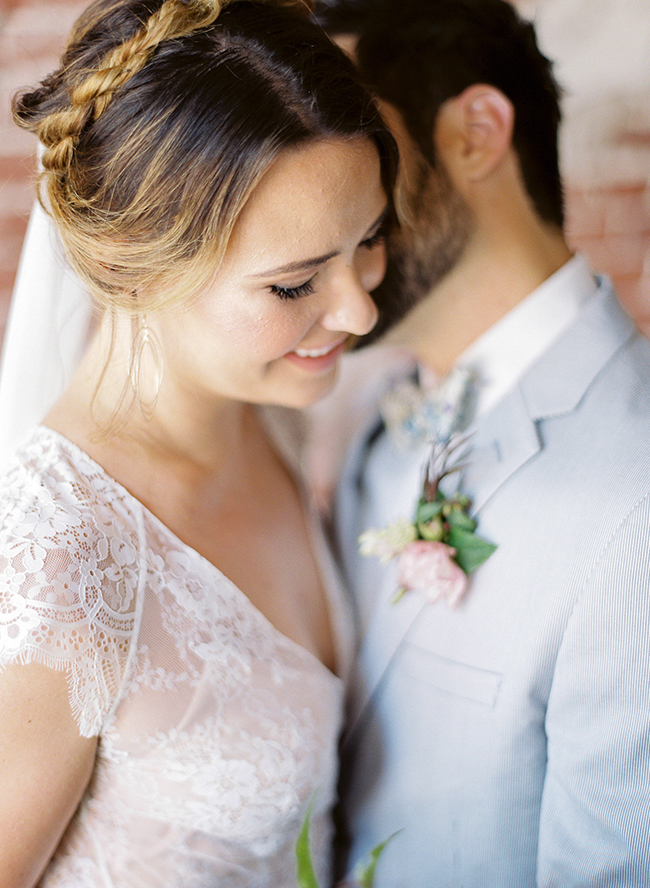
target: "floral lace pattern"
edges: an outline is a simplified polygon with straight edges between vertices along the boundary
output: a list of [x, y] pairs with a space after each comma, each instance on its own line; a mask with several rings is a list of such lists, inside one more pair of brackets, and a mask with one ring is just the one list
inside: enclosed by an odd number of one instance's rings
[[[4, 478], [0, 508], [0, 665], [34, 660], [69, 672], [71, 707], [83, 736], [100, 736], [95, 771], [86, 794], [42, 880], [41, 886], [151, 888], [163, 885], [173, 888], [281, 888], [295, 885], [293, 846], [308, 799], [318, 789], [313, 820], [315, 855], [323, 879], [327, 874], [329, 811], [333, 799], [343, 683], [307, 651], [277, 631], [225, 575], [183, 543], [78, 448], [48, 429], [38, 428]], [[332, 598], [334, 624], [342, 619]]]

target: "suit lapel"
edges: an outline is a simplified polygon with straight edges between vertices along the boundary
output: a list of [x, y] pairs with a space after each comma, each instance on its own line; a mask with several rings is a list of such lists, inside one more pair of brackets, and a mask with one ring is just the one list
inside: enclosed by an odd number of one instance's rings
[[574, 323], [533, 366], [521, 381], [520, 387], [530, 415], [535, 420], [572, 413], [576, 409], [595, 378], [624, 344], [638, 334], [632, 322], [617, 301], [609, 281], [601, 279], [599, 288], [595, 296], [587, 302]]
[[585, 307], [574, 323], [530, 369], [515, 387], [479, 425], [473, 443], [470, 464], [463, 477], [463, 490], [472, 498], [474, 511], [478, 512], [511, 475], [538, 453], [543, 447], [539, 424], [545, 419], [574, 413], [594, 379], [615, 353], [636, 332], [630, 320], [618, 303], [608, 282], [601, 283], [598, 293]]
[[531, 418], [520, 389], [516, 389], [499, 404], [479, 427], [471, 441], [471, 447], [467, 467], [460, 478], [460, 488], [472, 499], [473, 511], [478, 512], [487, 501], [505, 482], [516, 471], [540, 451], [542, 445], [536, 424]]
[[364, 638], [352, 675], [350, 693], [351, 702], [348, 717], [348, 728], [344, 742], [354, 733], [357, 723], [390, 664], [400, 644], [427, 603], [423, 595], [406, 594], [396, 606], [392, 600], [392, 595], [378, 602]]

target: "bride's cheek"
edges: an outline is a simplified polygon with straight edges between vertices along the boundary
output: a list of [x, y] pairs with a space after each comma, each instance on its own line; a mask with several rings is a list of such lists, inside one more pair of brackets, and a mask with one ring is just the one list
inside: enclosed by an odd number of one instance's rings
[[260, 316], [251, 322], [248, 329], [248, 342], [255, 352], [268, 358], [280, 357], [292, 350], [298, 345], [310, 328], [310, 324], [299, 314], [284, 311], [269, 313]]

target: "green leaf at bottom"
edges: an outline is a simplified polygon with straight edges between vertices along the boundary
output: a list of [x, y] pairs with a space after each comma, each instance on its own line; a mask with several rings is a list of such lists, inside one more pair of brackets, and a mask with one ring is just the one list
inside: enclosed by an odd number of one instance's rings
[[298, 888], [320, 888], [313, 866], [311, 852], [309, 833], [313, 800], [313, 796], [309, 803], [305, 817], [299, 833], [295, 848], [296, 858], [296, 867]]
[[385, 847], [401, 830], [398, 830], [381, 843], [376, 846], [370, 853], [367, 860], [359, 863], [355, 868], [355, 878], [361, 888], [373, 888], [375, 871], [379, 858]]

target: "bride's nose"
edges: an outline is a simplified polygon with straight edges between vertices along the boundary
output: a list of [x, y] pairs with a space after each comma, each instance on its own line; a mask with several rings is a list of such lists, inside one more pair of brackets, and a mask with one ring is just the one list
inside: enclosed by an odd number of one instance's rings
[[328, 309], [321, 319], [322, 326], [329, 330], [346, 332], [360, 336], [369, 332], [376, 324], [378, 317], [378, 310], [370, 295], [359, 281], [346, 287], [337, 288], [337, 292], [332, 296]]
[[375, 256], [367, 256], [348, 265], [342, 265], [332, 281], [332, 291], [327, 309], [320, 321], [327, 330], [347, 332], [360, 336], [370, 332], [377, 322], [378, 316], [377, 307], [369, 292], [382, 281], [385, 270], [385, 258], [382, 251], [374, 250]]

